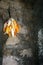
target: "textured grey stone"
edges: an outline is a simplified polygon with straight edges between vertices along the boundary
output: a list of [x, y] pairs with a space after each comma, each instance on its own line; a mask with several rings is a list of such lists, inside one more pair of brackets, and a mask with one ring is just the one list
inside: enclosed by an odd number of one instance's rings
[[[2, 31], [3, 23], [3, 22], [7, 21], [5, 20], [9, 18], [9, 14], [8, 9], [10, 4], [10, 13], [11, 17], [12, 17], [18, 22], [22, 25], [22, 24], [26, 26], [28, 29], [28, 34], [27, 35], [19, 34], [18, 36], [20, 39], [21, 40], [17, 46], [17, 44], [14, 46], [6, 46], [5, 44], [7, 36], [2, 33], [4, 32], [1, 33], [0, 31], [0, 44], [2, 45], [3, 42], [4, 47], [3, 51], [4, 55], [9, 55], [7, 56], [12, 55], [14, 56], [14, 54], [17, 58], [17, 56], [21, 59], [22, 57], [22, 60], [19, 60], [22, 61], [23, 60], [23, 65], [28, 65], [26, 64], [33, 65], [37, 65], [38, 62], [40, 63], [38, 65], [43, 65], [43, 60], [42, 62], [43, 58], [43, 56], [42, 54], [39, 58], [38, 55], [39, 50], [38, 49], [39, 47], [37, 43], [38, 37], [38, 32], [43, 26], [42, 21], [43, 23], [43, 5], [42, 7], [43, 3], [42, 0], [37, 0], [37, 2], [33, 0], [1, 0], [0, 3], [0, 15], [2, 15], [3, 19], [4, 20], [0, 19], [1, 22], [0, 23], [1, 28], [0, 26], [0, 30], [1, 32]], [[28, 49], [30, 48], [33, 50], [31, 51], [31, 49], [26, 57], [25, 55], [27, 54], [24, 52], [23, 51], [24, 49]], [[30, 57], [27, 58], [28, 55], [31, 55], [29, 53], [31, 52], [32, 54], [32, 58]], [[0, 60], [0, 65], [1, 65], [1, 61]], [[18, 65], [22, 65], [22, 63], [20, 62], [21, 64]], [[42, 46], [41, 44], [41, 48], [42, 50]], [[0, 52], [2, 53], [2, 49]], [[29, 3], [26, 2], [30, 1], [29, 2]], [[21, 50], [22, 52], [20, 53]], [[2, 56], [1, 54], [0, 56]], [[23, 2], [20, 2], [21, 1]], [[21, 57], [20, 55], [21, 54]]]

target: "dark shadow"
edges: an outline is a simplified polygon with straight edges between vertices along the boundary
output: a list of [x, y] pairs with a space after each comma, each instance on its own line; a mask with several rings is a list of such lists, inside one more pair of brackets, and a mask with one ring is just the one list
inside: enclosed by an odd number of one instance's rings
[[3, 53], [4, 45], [8, 37], [7, 35], [4, 35], [3, 30], [3, 24], [4, 26], [2, 16], [0, 14], [0, 65], [2, 65], [3, 57]]

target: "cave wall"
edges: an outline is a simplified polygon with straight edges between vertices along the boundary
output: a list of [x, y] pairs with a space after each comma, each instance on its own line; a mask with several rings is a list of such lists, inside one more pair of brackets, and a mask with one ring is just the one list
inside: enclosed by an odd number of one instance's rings
[[[21, 1], [21, 0], [8, 0], [6, 1], [6, 0], [0, 0], [0, 19], [1, 21], [0, 21], [0, 26], [2, 27], [0, 28], [0, 43], [3, 43], [1, 44], [1, 49], [2, 47], [5, 43], [8, 37], [2, 33], [2, 28], [3, 28], [3, 25], [5, 21], [8, 20], [11, 17], [14, 18], [16, 21], [19, 22], [20, 24], [23, 23], [28, 28], [29, 34], [28, 34], [29, 39], [26, 40], [29, 41], [28, 43], [29, 43], [31, 48], [32, 48], [32, 54], [33, 54], [32, 59], [30, 59], [28, 63], [30, 63], [30, 65], [37, 65], [39, 63], [39, 58], [38, 58], [38, 43], [37, 42], [38, 41], [38, 32], [40, 28], [42, 28], [43, 27], [43, 24], [42, 24], [43, 19], [42, 19], [43, 17], [42, 16], [43, 9], [42, 9], [43, 8], [41, 4], [42, 4], [42, 0], [35, 0], [35, 1], [34, 0], [30, 0], [28, 1], [28, 0], [23, 0]], [[2, 42], [2, 41], [4, 41]], [[26, 59], [24, 58], [24, 59]], [[32, 60], [32, 59], [34, 59]], [[32, 61], [30, 62], [30, 61]], [[32, 64], [31, 63], [32, 62]], [[9, 12], [10, 12], [10, 13]], [[2, 52], [2, 51], [1, 51]], [[2, 55], [3, 56], [3, 55]], [[27, 59], [28, 60], [28, 59]], [[1, 63], [1, 62], [0, 62]], [[24, 63], [25, 64], [25, 63]]]

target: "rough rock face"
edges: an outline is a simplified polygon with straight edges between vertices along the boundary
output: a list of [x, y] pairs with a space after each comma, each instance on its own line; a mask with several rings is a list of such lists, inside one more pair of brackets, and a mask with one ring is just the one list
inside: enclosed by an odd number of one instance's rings
[[[23, 23], [20, 24], [24, 27], [21, 27], [21, 29], [19, 33], [18, 32], [17, 36], [13, 37], [9, 37], [6, 42], [4, 46], [3, 54], [4, 52], [3, 61], [3, 65], [6, 65], [7, 62], [7, 65], [9, 65], [10, 61], [13, 65], [15, 63], [17, 65], [24, 65], [25, 63], [24, 57], [25, 59], [25, 57], [28, 58], [30, 57], [31, 59], [31, 56], [33, 60], [33, 53], [32, 49], [33, 49], [31, 44], [32, 44], [30, 40], [29, 41], [29, 37], [30, 31], [28, 31], [28, 27], [24, 25], [23, 24]], [[30, 65], [31, 63], [30, 62], [30, 58], [29, 61], [29, 63], [27, 60], [26, 63], [27, 65], [27, 61]], [[13, 57], [15, 58], [15, 60], [11, 58], [10, 60], [10, 57]], [[4, 58], [5, 58], [6, 62], [4, 62]], [[7, 57], [9, 59], [9, 60], [8, 62]], [[15, 61], [14, 63], [12, 62]], [[4, 57], [5, 55], [6, 57]], [[17, 60], [18, 59], [20, 60]], [[12, 60], [12, 61], [11, 62], [11, 60]], [[32, 63], [32, 60], [31, 61]], [[8, 57], [8, 56], [9, 56], [9, 57]]]
[[[8, 1], [4, 0], [0, 0], [0, 54], [1, 52], [0, 57], [1, 61], [0, 59], [0, 65], [1, 65], [2, 62], [2, 65], [12, 65], [10, 64], [15, 65], [39, 65], [37, 64], [42, 65], [43, 65], [43, 60], [42, 62], [43, 58], [43, 51], [42, 50], [43, 46], [41, 44], [41, 50], [39, 44], [40, 40], [40, 36], [39, 31], [42, 27], [43, 30], [43, 23], [42, 25], [43, 17], [43, 13], [42, 15], [43, 11], [43, 8], [41, 4], [43, 4], [42, 0], [36, 0], [38, 1], [34, 0], [36, 1], [32, 0], [21, 0], [23, 1], [19, 0], [6, 0]], [[4, 22], [8, 20], [10, 17], [14, 18], [16, 21], [22, 25], [22, 28], [24, 25], [24, 29], [23, 27], [20, 34], [17, 34], [17, 37], [12, 38], [8, 38], [8, 36], [3, 34], [3, 30], [2, 32]], [[41, 35], [43, 35], [42, 33], [41, 31]], [[42, 54], [40, 54], [41, 51]], [[39, 35], [39, 40], [38, 38]], [[43, 41], [41, 41], [42, 42], [43, 44]], [[3, 63], [2, 61], [3, 59]], [[41, 38], [42, 40], [42, 37]], [[39, 55], [41, 56], [38, 56]]]

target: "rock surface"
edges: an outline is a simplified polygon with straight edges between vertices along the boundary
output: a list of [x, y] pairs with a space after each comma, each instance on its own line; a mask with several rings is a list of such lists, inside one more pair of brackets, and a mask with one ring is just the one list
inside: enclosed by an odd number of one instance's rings
[[[39, 42], [38, 39], [38, 34], [39, 36], [40, 38], [39, 32], [40, 29], [43, 29], [43, 22], [42, 24], [43, 20], [43, 1], [41, 0], [0, 0], [0, 54], [1, 52], [0, 57], [0, 65], [2, 64], [3, 65], [12, 65], [10, 64], [15, 65], [43, 65], [43, 54], [42, 56], [43, 53], [42, 53], [43, 51], [41, 51], [42, 49], [42, 44], [41, 46], [41, 50], [39, 46], [40, 39], [39, 37]], [[16, 21], [22, 25], [22, 28], [24, 25], [24, 29], [23, 27], [22, 30], [21, 30], [19, 35], [18, 33], [16, 38], [8, 38], [8, 36], [3, 34], [3, 29], [2, 31], [4, 22], [6, 22], [10, 17], [14, 18]], [[40, 51], [42, 54], [41, 55], [40, 55]], [[40, 42], [43, 43], [43, 41]], [[40, 56], [37, 55], [39, 54]], [[42, 33], [41, 35], [43, 35]], [[2, 61], [3, 59], [3, 63]], [[42, 37], [41, 38], [42, 40]]]

